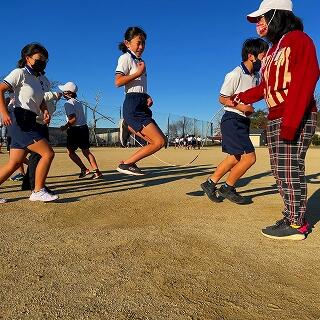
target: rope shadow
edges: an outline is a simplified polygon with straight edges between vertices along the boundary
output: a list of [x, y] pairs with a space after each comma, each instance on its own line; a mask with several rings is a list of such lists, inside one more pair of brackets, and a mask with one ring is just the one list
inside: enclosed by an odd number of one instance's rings
[[[183, 179], [190, 179], [204, 175], [206, 175], [211, 171], [212, 166], [201, 166], [185, 167], [181, 168], [177, 167], [161, 167], [161, 169], [153, 170], [149, 168], [150, 175], [139, 177], [139, 178], [118, 173], [110, 173], [104, 176], [104, 180], [90, 180], [70, 181], [70, 183], [65, 181], [57, 186], [56, 182], [53, 187], [49, 184], [47, 185], [62, 196], [66, 194], [72, 194], [76, 192], [85, 192], [90, 191], [90, 194], [78, 195], [76, 199], [84, 198], [93, 195], [106, 194], [106, 193], [110, 194], [130, 190], [134, 190], [154, 186], [160, 185]], [[61, 201], [68, 202], [67, 198], [62, 198]], [[103, 187], [103, 191], [99, 192], [94, 191], [100, 191]]]

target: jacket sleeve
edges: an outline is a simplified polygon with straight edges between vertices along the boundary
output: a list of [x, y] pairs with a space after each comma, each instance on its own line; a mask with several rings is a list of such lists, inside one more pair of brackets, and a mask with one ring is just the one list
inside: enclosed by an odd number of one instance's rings
[[285, 100], [285, 106], [280, 134], [280, 138], [286, 140], [293, 140], [306, 112], [314, 98], [314, 92], [319, 76], [319, 65], [317, 59], [315, 47], [311, 39], [306, 34], [302, 33], [300, 38], [292, 41], [290, 59], [289, 63], [293, 66], [289, 69], [291, 73], [291, 80], [287, 96]]
[[236, 104], [242, 103], [247, 104], [251, 104], [261, 100], [264, 96], [264, 81], [260, 81], [262, 82], [257, 86], [249, 89], [245, 91], [232, 96], [231, 98], [234, 102]]

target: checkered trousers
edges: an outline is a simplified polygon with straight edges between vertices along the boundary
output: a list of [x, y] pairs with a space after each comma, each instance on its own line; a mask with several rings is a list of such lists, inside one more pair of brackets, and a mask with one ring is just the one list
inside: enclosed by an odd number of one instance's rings
[[306, 153], [309, 147], [316, 128], [317, 116], [317, 112], [313, 112], [304, 117], [299, 129], [298, 129], [295, 141], [284, 141], [279, 138], [282, 118], [269, 121], [267, 127], [267, 139], [270, 157], [271, 169], [276, 180], [277, 186], [284, 203], [285, 208], [283, 213], [291, 222], [299, 225], [303, 225], [307, 202], [307, 186], [305, 174], [305, 159]]

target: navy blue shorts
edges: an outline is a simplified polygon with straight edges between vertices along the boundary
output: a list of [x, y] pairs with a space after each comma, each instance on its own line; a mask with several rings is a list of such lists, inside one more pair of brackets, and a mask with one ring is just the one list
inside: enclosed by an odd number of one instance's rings
[[82, 150], [86, 150], [90, 148], [89, 137], [89, 130], [87, 125], [82, 125], [84, 126], [77, 126], [71, 127], [67, 129], [67, 148], [74, 151], [78, 149], [79, 148]]
[[26, 149], [30, 145], [45, 138], [42, 131], [36, 122], [36, 114], [28, 110], [20, 108], [14, 108], [14, 110], [10, 113], [10, 117], [13, 124], [7, 127], [8, 131], [8, 135], [11, 139], [10, 144], [10, 148], [15, 149]]
[[152, 112], [147, 105], [147, 100], [149, 96], [144, 93], [127, 93], [123, 105], [123, 117], [126, 122], [134, 131], [138, 132], [142, 130], [146, 126], [151, 123], [154, 123], [154, 120], [152, 118]]
[[221, 120], [222, 147], [222, 151], [231, 155], [240, 155], [246, 153], [250, 153], [255, 151], [254, 147], [251, 141], [249, 136], [250, 130], [250, 119], [246, 117], [240, 115], [234, 112], [226, 111]]

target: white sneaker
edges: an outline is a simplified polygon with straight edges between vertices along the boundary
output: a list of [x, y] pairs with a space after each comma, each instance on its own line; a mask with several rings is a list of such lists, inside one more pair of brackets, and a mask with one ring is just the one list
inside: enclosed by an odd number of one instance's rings
[[7, 199], [1, 198], [0, 199], [0, 204], [6, 203], [7, 201]]
[[51, 194], [46, 191], [45, 188], [44, 188], [36, 192], [33, 191], [29, 198], [30, 201], [37, 201], [48, 202], [53, 201], [58, 199], [59, 197], [56, 195]]

